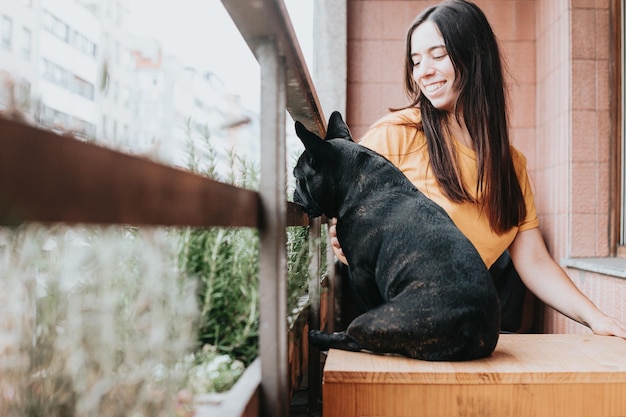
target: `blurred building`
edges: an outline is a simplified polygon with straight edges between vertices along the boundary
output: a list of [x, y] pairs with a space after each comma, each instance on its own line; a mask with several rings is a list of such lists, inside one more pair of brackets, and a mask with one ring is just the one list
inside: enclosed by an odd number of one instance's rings
[[230, 148], [235, 148], [238, 156], [255, 163], [259, 160], [258, 116], [243, 107], [237, 97], [225, 90], [220, 80], [209, 71], [185, 67], [177, 57], [164, 55], [158, 40], [132, 37], [124, 24], [130, 10], [127, 2], [107, 0], [13, 0], [0, 4], [0, 111], [19, 112], [30, 121], [59, 132], [70, 132], [80, 138], [91, 140], [132, 153], [136, 153], [178, 166], [188, 166], [192, 157], [208, 162], [203, 157], [211, 153], [215, 165], [227, 165]]

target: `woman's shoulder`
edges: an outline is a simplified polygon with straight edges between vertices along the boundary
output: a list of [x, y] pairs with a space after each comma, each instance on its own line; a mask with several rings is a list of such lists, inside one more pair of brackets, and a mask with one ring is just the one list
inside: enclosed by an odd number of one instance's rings
[[421, 131], [423, 133], [421, 114], [419, 108], [407, 108], [391, 112], [383, 116], [371, 125], [363, 137], [359, 141], [371, 142], [388, 141], [390, 140], [394, 142], [410, 141], [413, 142]]
[[389, 158], [393, 156], [407, 155], [415, 152], [424, 146], [426, 142], [421, 123], [421, 114], [418, 108], [409, 108], [391, 112], [381, 118], [371, 126], [365, 134], [359, 141], [359, 143]]
[[371, 127], [371, 129], [383, 126], [404, 126], [421, 129], [422, 123], [420, 108], [410, 107], [390, 112], [383, 116], [374, 123]]

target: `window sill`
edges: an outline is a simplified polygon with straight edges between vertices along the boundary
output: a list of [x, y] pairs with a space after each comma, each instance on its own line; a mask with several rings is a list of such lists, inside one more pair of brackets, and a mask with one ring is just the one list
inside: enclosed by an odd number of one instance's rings
[[626, 259], [613, 257], [602, 257], [600, 258], [565, 258], [561, 260], [561, 265], [565, 267], [612, 276], [626, 279]]

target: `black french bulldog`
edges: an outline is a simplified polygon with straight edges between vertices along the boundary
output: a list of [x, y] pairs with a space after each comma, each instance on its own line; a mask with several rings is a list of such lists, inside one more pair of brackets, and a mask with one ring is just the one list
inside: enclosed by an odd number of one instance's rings
[[392, 353], [423, 360], [438, 361], [453, 361], [470, 360], [489, 356], [495, 348], [500, 330], [500, 313], [498, 297], [493, 281], [477, 250], [455, 225], [443, 209], [424, 195], [388, 160], [374, 151], [353, 142], [348, 128], [337, 111], [331, 115], [325, 141], [299, 123], [295, 124], [297, 134], [306, 148], [293, 171], [297, 182], [293, 202], [303, 207], [310, 217], [324, 216], [337, 218], [337, 236], [348, 261], [354, 296], [365, 312], [352, 321], [345, 332], [329, 333], [310, 331], [309, 342], [323, 350], [333, 348], [354, 351], [364, 350], [376, 353]]

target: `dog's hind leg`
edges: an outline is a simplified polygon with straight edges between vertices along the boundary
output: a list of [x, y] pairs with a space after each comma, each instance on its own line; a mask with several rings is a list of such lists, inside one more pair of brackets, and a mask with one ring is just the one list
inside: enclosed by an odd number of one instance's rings
[[381, 353], [398, 354], [413, 358], [432, 360], [447, 342], [448, 338], [431, 306], [420, 301], [419, 296], [413, 293], [403, 293], [392, 300], [369, 311], [355, 318], [345, 331], [365, 350]]
[[359, 351], [363, 349], [359, 343], [351, 336], [345, 332], [327, 333], [315, 330], [311, 330], [309, 333], [309, 342], [323, 351], [325, 351], [331, 348], [352, 351]]
[[417, 359], [434, 361], [447, 360], [465, 360], [488, 356], [494, 350], [498, 335], [498, 326], [491, 325], [486, 313], [480, 310], [470, 311], [460, 309], [444, 315], [432, 308], [432, 303], [422, 302], [415, 293], [403, 293], [391, 301], [361, 315], [350, 324], [346, 332], [365, 350], [381, 353], [394, 353]]
[[415, 323], [415, 319], [402, 308], [388, 304], [384, 304], [357, 317], [347, 328], [346, 333], [358, 343], [364, 349], [380, 353], [398, 353], [415, 358], [413, 345], [419, 340], [423, 340], [422, 323]]

